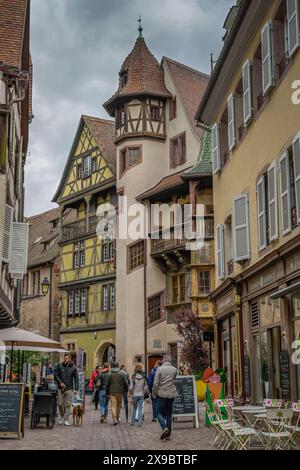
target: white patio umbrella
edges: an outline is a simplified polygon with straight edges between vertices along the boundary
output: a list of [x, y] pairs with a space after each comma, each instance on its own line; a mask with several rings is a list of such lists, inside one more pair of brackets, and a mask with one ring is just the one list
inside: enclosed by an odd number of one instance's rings
[[49, 338], [18, 328], [13, 327], [9, 328], [0, 330], [0, 343], [2, 342], [6, 346], [11, 346], [12, 349], [23, 350], [22, 347], [28, 348], [27, 350], [34, 350], [29, 347], [34, 347], [41, 348], [42, 351], [51, 350], [50, 352], [53, 352], [58, 349], [62, 350], [63, 348], [60, 343]]

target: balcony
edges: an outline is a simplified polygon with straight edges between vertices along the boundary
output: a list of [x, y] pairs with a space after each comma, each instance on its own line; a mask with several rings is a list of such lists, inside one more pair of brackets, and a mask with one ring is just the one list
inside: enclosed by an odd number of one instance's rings
[[89, 227], [87, 218], [84, 218], [62, 226], [62, 229], [60, 242], [63, 243], [79, 238], [86, 235], [93, 234], [96, 232], [97, 221], [97, 217], [98, 216], [94, 215], [89, 217]]
[[[192, 240], [185, 237], [184, 231], [182, 228], [182, 238], [178, 238], [179, 236], [178, 234], [175, 238], [174, 230], [175, 232], [175, 227], [170, 228], [169, 238], [162, 238], [162, 231], [160, 231], [160, 236], [156, 239], [151, 238], [151, 254], [153, 257], [158, 256], [166, 252], [172, 251], [185, 250], [187, 249]], [[205, 216], [204, 223], [200, 225], [200, 235], [205, 240], [214, 238], [214, 220], [213, 216]]]

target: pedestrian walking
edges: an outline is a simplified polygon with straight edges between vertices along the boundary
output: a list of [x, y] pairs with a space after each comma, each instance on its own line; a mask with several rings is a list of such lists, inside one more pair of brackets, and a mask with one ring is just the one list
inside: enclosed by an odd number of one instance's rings
[[171, 363], [171, 355], [165, 355], [163, 359], [163, 363], [156, 371], [153, 383], [152, 395], [157, 399], [157, 415], [159, 423], [163, 431], [161, 435], [161, 439], [170, 439], [172, 428], [172, 415], [174, 398], [176, 397], [177, 393], [175, 384], [175, 380], [177, 375], [177, 370]]
[[109, 372], [109, 365], [108, 363], [104, 363], [101, 370], [100, 374], [95, 378], [95, 389], [98, 390], [99, 395], [100, 407], [100, 411], [101, 415], [100, 420], [101, 423], [107, 423], [108, 406], [109, 400], [106, 393], [106, 388]]
[[143, 373], [143, 368], [142, 364], [136, 365], [129, 389], [129, 393], [132, 399], [132, 407], [131, 422], [131, 426], [135, 425], [136, 414], [138, 410], [138, 426], [141, 427], [143, 419], [143, 410], [144, 398], [148, 391], [147, 381]]
[[152, 393], [154, 379], [158, 366], [159, 368], [162, 364], [162, 362], [161, 360], [157, 360], [155, 365], [151, 371], [149, 375], [148, 382], [148, 389], [151, 397], [152, 409], [153, 419], [152, 417], [152, 422], [156, 422], [157, 420], [157, 398], [154, 398], [154, 397]]
[[113, 420], [113, 424], [116, 425], [119, 423], [121, 406], [122, 406], [122, 401], [124, 393], [128, 391], [128, 384], [124, 374], [120, 369], [118, 362], [112, 363], [112, 367], [107, 379], [106, 390], [106, 394], [110, 397], [111, 401], [112, 414]]
[[89, 384], [89, 389], [93, 392], [93, 396], [92, 401], [93, 402], [95, 406], [95, 410], [98, 410], [99, 400], [99, 391], [95, 386], [95, 384], [96, 380], [100, 373], [100, 367], [101, 366], [97, 365], [91, 374]]
[[71, 355], [67, 352], [64, 356], [64, 360], [62, 363], [58, 364], [55, 370], [55, 379], [58, 385], [58, 402], [60, 414], [60, 419], [59, 423], [69, 427], [70, 425], [69, 421], [72, 398], [75, 392], [77, 393], [79, 389], [79, 384], [78, 373], [77, 369], [71, 359]]
[[[125, 411], [126, 418], [126, 422], [128, 422], [129, 413], [128, 406], [128, 392], [126, 391], [123, 396], [123, 400]], [[120, 369], [124, 374], [128, 384], [128, 388], [130, 385], [130, 381], [129, 374], [126, 369], [125, 365], [121, 365], [121, 367]]]

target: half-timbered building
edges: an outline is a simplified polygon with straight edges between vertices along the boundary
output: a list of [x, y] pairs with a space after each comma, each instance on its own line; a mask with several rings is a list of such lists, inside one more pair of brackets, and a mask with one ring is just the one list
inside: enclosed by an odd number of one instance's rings
[[[60, 267], [61, 311], [61, 340], [65, 347], [70, 350], [76, 363], [89, 372], [98, 363], [113, 359], [115, 348], [115, 252], [113, 240], [97, 237], [96, 230], [98, 221], [97, 212], [101, 206], [101, 213], [105, 213], [109, 204], [116, 205], [115, 149], [114, 142], [114, 125], [112, 121], [86, 116], [82, 116], [59, 186], [53, 200], [62, 207], [62, 228], [60, 243], [61, 263]], [[65, 220], [64, 213], [68, 208], [68, 213], [72, 209], [74, 220]]]

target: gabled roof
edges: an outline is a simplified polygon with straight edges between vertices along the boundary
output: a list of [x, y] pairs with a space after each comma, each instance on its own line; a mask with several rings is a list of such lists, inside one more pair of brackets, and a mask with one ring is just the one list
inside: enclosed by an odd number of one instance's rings
[[198, 105], [204, 94], [208, 84], [210, 76], [176, 61], [167, 57], [163, 57], [162, 62], [166, 63], [176, 88], [186, 112], [188, 118], [196, 134], [200, 137], [202, 136], [203, 130], [196, 126], [195, 115]]
[[182, 170], [178, 172], [167, 176], [163, 178], [157, 183], [149, 189], [141, 194], [135, 199], [140, 200], [145, 200], [155, 196], [161, 195], [173, 189], [177, 188], [184, 187], [186, 183], [185, 183], [184, 179], [185, 171]]
[[[131, 52], [126, 58], [121, 67], [119, 85], [117, 92], [103, 105], [109, 114], [113, 116], [116, 103], [124, 97], [146, 95], [161, 97], [170, 97], [170, 94], [166, 88], [164, 81], [164, 76], [163, 71], [158, 62], [148, 48], [143, 37], [139, 36], [136, 41], [133, 49]], [[121, 77], [123, 73], [127, 73], [127, 82], [123, 87]]]
[[[40, 214], [27, 218], [27, 222], [29, 223], [29, 234], [28, 257], [28, 268], [48, 263], [56, 259], [59, 255], [59, 248], [58, 243], [60, 235], [60, 229], [61, 231], [60, 222], [54, 229], [51, 222], [54, 220], [60, 219], [61, 213], [61, 208], [55, 208]], [[65, 220], [72, 220], [73, 216], [72, 211], [68, 210], [64, 214]], [[44, 247], [45, 242], [48, 245], [46, 251]]]
[[110, 120], [97, 118], [90, 116], [82, 115], [78, 127], [68, 158], [66, 162], [60, 182], [56, 192], [51, 202], [57, 202], [63, 188], [71, 167], [78, 140], [85, 124], [87, 126], [99, 149], [102, 155], [106, 160], [113, 174], [116, 175], [116, 148], [114, 144], [115, 133], [114, 126], [114, 122]]
[[200, 151], [197, 160], [196, 164], [190, 169], [185, 172], [185, 176], [188, 178], [198, 177], [205, 176], [211, 176], [212, 174], [211, 146], [211, 132], [205, 131], [202, 138]]
[[27, 7], [29, 12], [29, 2], [26, 0], [0, 0], [0, 60], [11, 66], [15, 66], [21, 69], [22, 63], [22, 57], [23, 41], [26, 21]]

